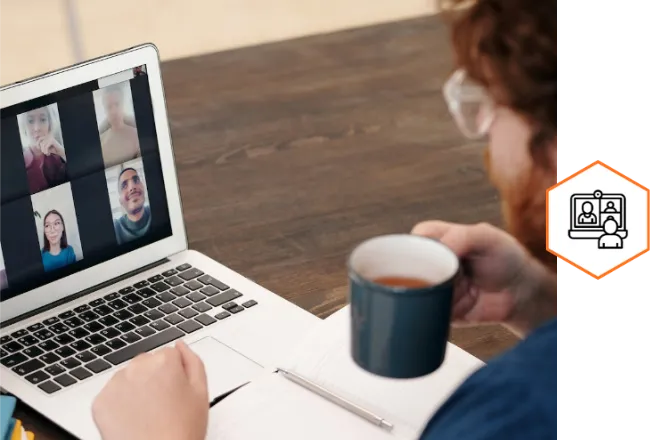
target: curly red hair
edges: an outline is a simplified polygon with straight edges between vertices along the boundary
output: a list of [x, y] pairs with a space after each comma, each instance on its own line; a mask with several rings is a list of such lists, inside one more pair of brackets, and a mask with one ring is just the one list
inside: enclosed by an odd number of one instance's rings
[[452, 33], [451, 38], [457, 66], [465, 69], [469, 77], [487, 88], [499, 104], [510, 108], [522, 116], [530, 124], [532, 131], [530, 146], [531, 155], [537, 163], [546, 167], [556, 168], [544, 150], [548, 144], [555, 141], [557, 134], [557, 2], [540, 0], [477, 0], [473, 1], [451, 0], [441, 0], [442, 9], [453, 13]]

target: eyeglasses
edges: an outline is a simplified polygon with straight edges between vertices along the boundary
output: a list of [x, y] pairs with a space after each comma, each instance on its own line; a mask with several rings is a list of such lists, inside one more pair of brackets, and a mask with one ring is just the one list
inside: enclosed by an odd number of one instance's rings
[[57, 220], [53, 223], [46, 223], [45, 225], [45, 229], [46, 231], [57, 230], [61, 228], [62, 228], [63, 225], [61, 221], [59, 220]]
[[451, 114], [454, 118], [459, 129], [465, 136], [471, 139], [478, 139], [484, 137], [488, 132], [495, 117], [495, 113], [494, 104], [484, 87], [471, 80], [463, 69], [459, 69], [449, 78], [443, 87], [443, 94]]

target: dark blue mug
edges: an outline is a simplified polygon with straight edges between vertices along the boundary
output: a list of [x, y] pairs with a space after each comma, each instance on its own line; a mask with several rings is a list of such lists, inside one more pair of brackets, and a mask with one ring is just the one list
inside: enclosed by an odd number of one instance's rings
[[440, 367], [444, 361], [449, 334], [454, 286], [460, 265], [457, 256], [448, 248], [436, 240], [408, 234], [396, 234], [372, 238], [362, 243], [351, 253], [348, 263], [350, 290], [352, 356], [356, 364], [368, 372], [385, 377], [406, 379], [419, 377], [432, 373]]

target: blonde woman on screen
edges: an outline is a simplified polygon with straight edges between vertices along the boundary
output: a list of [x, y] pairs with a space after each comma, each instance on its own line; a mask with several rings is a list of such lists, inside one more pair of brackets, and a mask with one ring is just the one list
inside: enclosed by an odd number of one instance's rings
[[59, 119], [56, 110], [56, 103], [48, 106], [31, 110], [18, 116], [18, 120], [23, 146], [23, 153], [30, 193], [34, 194], [68, 181], [66, 156], [62, 140]]
[[104, 166], [108, 168], [136, 158], [140, 156], [140, 149], [138, 135], [133, 118], [129, 118], [125, 115], [124, 108], [124, 89], [119, 85], [113, 85], [102, 89], [101, 94], [102, 103], [107, 119], [108, 127], [105, 131], [101, 132], [102, 128], [100, 124], [100, 136]]

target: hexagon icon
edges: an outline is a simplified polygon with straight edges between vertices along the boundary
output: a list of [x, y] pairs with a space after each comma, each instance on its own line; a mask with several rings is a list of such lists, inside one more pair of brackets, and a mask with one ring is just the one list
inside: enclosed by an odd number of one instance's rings
[[650, 247], [650, 190], [637, 182], [601, 162], [597, 161], [557, 184], [547, 190], [547, 250], [572, 265], [597, 279], [602, 278], [648, 251]]

